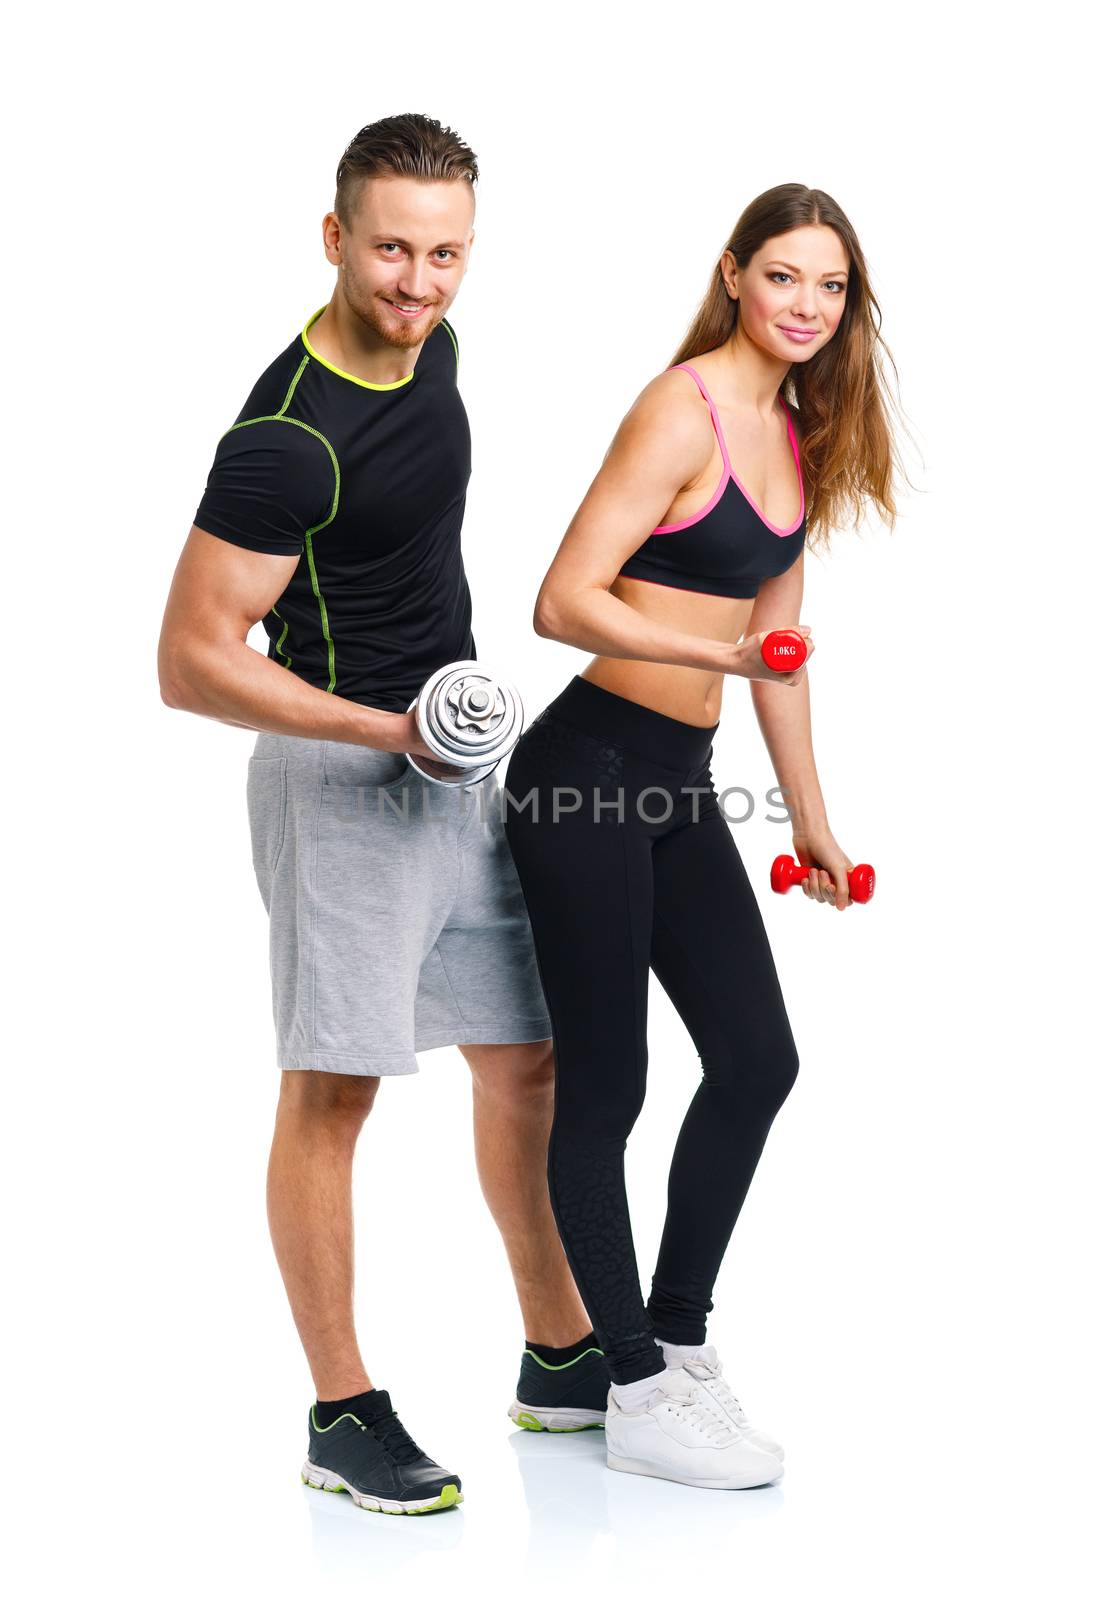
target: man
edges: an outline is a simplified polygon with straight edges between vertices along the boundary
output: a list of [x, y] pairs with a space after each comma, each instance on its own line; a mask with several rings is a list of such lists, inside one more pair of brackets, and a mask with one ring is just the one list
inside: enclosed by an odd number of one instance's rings
[[[526, 1346], [513, 1414], [524, 1426], [566, 1428], [602, 1424], [608, 1378], [554, 1227], [545, 1174], [553, 1088], [550, 1027], [518, 879], [492, 805], [460, 806], [461, 791], [429, 784], [407, 764], [406, 753], [433, 759], [408, 708], [430, 673], [451, 661], [476, 659], [460, 534], [470, 462], [469, 425], [457, 388], [458, 342], [445, 316], [460, 286], [473, 241], [475, 156], [454, 132], [423, 116], [402, 115], [364, 127], [341, 158], [334, 209], [323, 221], [325, 255], [338, 271], [333, 295], [260, 377], [236, 422], [223, 437], [170, 590], [158, 655], [162, 694], [167, 705], [259, 731], [247, 778], [254, 868], [268, 914], [280, 1095], [267, 1184], [272, 1242], [315, 1385], [305, 1482], [348, 1492], [368, 1509], [418, 1512], [458, 1503], [462, 1483], [420, 1451], [365, 1368], [354, 1331], [351, 1173], [354, 1144], [382, 1076], [418, 1071], [415, 1052], [456, 1043], [473, 1075], [477, 1159], [483, 1192], [503, 1236], [525, 1320]], [[270, 637], [267, 659], [246, 643], [259, 619]]]

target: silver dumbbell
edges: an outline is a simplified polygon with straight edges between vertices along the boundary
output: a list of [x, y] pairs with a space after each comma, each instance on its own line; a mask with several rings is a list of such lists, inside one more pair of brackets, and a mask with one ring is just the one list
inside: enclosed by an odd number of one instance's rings
[[427, 746], [439, 762], [462, 769], [461, 774], [451, 779], [432, 776], [408, 752], [407, 761], [429, 782], [452, 787], [475, 785], [489, 776], [517, 742], [523, 727], [524, 713], [518, 690], [476, 661], [457, 661], [438, 670], [427, 680], [409, 709], [417, 708], [417, 724]]

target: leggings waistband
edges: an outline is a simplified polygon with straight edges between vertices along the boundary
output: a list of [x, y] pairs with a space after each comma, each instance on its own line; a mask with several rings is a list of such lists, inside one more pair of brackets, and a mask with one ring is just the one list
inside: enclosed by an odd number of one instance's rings
[[653, 763], [688, 772], [700, 766], [711, 752], [713, 737], [719, 725], [701, 727], [675, 719], [617, 694], [576, 675], [550, 703], [548, 712], [594, 736], [631, 750]]

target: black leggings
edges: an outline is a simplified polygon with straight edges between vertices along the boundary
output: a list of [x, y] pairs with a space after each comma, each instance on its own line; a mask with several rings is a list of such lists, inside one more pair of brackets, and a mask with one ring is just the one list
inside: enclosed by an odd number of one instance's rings
[[[626, 1383], [658, 1372], [665, 1363], [653, 1335], [673, 1343], [703, 1344], [714, 1283], [772, 1121], [796, 1079], [798, 1058], [763, 921], [740, 855], [716, 801], [710, 766], [713, 729], [682, 723], [575, 677], [528, 729], [513, 753], [506, 777], [506, 832], [523, 888], [554, 1037], [557, 1088], [547, 1171], [558, 1232], [614, 1381]], [[670, 1169], [666, 1220], [647, 1309], [641, 1292], [624, 1184], [624, 1151], [646, 1089], [648, 972], [651, 966], [699, 1051], [702, 1077], [681, 1127]]]

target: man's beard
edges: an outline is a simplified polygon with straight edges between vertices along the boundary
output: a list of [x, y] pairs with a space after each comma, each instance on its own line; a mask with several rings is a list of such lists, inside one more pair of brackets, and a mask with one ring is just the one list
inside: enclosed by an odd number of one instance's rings
[[423, 342], [441, 319], [438, 314], [430, 322], [426, 311], [414, 324], [394, 315], [385, 301], [376, 295], [368, 296], [353, 284], [343, 269], [341, 284], [344, 294], [351, 311], [385, 343], [399, 349], [411, 349]]

